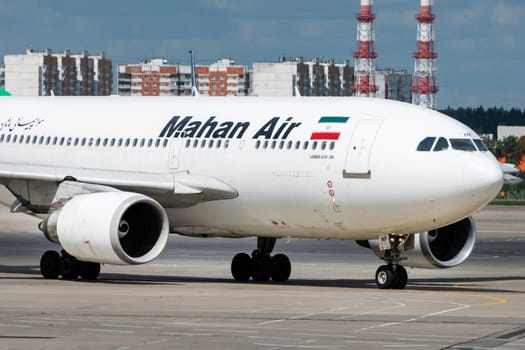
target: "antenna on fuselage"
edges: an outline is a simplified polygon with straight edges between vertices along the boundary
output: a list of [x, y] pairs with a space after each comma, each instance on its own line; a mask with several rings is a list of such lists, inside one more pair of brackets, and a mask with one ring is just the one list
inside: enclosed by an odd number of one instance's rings
[[199, 97], [200, 95], [196, 84], [195, 71], [195, 60], [193, 50], [189, 50], [190, 58], [191, 64], [190, 62], [191, 68], [191, 95]]

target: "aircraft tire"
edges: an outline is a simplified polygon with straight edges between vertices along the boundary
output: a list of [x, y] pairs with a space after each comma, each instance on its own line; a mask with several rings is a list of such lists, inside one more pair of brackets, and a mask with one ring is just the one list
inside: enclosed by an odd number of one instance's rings
[[80, 273], [80, 277], [84, 280], [96, 280], [98, 277], [100, 273], [100, 269], [101, 267], [100, 263], [84, 262], [82, 262], [81, 265]]
[[252, 275], [252, 258], [248, 254], [244, 253], [238, 253], [232, 260], [231, 267], [231, 271], [233, 278], [237, 281], [245, 281], [249, 280]]
[[81, 263], [74, 257], [64, 252], [60, 261], [60, 273], [63, 279], [69, 280], [73, 280], [77, 279], [81, 271]]
[[399, 265], [396, 268], [395, 273], [397, 277], [397, 282], [391, 287], [394, 289], [404, 289], [408, 281], [408, 275], [406, 270], [403, 266]]
[[397, 276], [392, 267], [393, 266], [386, 265], [382, 265], [377, 269], [375, 277], [376, 285], [381, 289], [391, 289], [397, 282]]
[[273, 281], [278, 282], [283, 282], [287, 281], [291, 273], [291, 264], [289, 259], [286, 255], [282, 254], [277, 254], [271, 258], [271, 277]]
[[254, 281], [261, 282], [267, 282], [271, 278], [272, 270], [272, 263], [271, 259], [269, 255], [261, 254], [257, 254], [252, 259], [252, 277]]
[[42, 276], [46, 279], [57, 279], [60, 274], [60, 255], [58, 252], [50, 250], [45, 252], [42, 256], [40, 263], [40, 269]]

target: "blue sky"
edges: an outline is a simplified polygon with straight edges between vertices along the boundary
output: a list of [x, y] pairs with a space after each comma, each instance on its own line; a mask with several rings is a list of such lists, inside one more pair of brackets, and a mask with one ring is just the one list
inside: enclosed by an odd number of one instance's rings
[[[0, 0], [0, 27], [3, 34], [0, 43], [0, 55], [24, 52], [26, 48], [80, 51], [86, 49], [91, 53], [104, 51], [115, 63], [133, 63], [145, 58], [164, 57], [174, 62], [189, 64], [188, 49], [192, 48], [196, 53], [197, 63], [210, 63], [222, 57], [231, 57], [239, 63], [249, 65], [253, 62], [274, 61], [280, 56], [311, 58], [315, 57], [334, 58], [338, 63], [350, 58], [355, 49], [356, 23], [354, 16], [359, 11], [359, 0], [264, 0], [170, 0], [94, 0], [86, 1], [64, 0]], [[525, 0], [435, 0], [434, 11], [437, 17], [435, 22], [437, 59], [438, 107], [479, 106], [525, 107]], [[405, 68], [412, 72], [414, 63], [411, 54], [415, 49], [416, 27], [414, 16], [419, 7], [419, 0], [376, 0], [374, 6], [376, 16], [376, 50], [379, 55], [377, 62], [378, 67]]]

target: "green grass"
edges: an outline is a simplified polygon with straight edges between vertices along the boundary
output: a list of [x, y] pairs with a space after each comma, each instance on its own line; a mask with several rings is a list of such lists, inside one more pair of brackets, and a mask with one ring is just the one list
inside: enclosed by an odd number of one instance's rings
[[495, 199], [489, 204], [494, 205], [514, 206], [525, 206], [525, 200], [521, 200], [505, 199]]

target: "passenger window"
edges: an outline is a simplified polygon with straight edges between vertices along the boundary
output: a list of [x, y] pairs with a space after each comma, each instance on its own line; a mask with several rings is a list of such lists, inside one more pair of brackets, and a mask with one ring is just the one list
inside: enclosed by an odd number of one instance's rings
[[222, 140], [221, 139], [217, 140], [216, 147], [216, 148], [220, 148], [222, 144]]
[[289, 151], [292, 147], [293, 143], [292, 141], [288, 141], [287, 148]]
[[133, 147], [136, 147], [138, 143], [138, 139], [134, 138], [136, 139], [133, 139]]
[[224, 147], [225, 149], [229, 148], [229, 145], [230, 141], [229, 140], [225, 140]]
[[436, 139], [435, 137], [428, 137], [426, 138], [420, 142], [417, 148], [417, 151], [430, 151]]
[[[160, 145], [160, 139], [156, 139], [155, 146], [157, 149]], [[197, 143], [197, 140], [196, 141]]]
[[128, 147], [130, 144], [131, 140], [129, 138], [127, 139], [126, 139], [125, 143], [125, 147]]
[[279, 145], [279, 149], [283, 149], [285, 144], [285, 141], [280, 141]]
[[264, 141], [263, 146], [264, 149], [267, 149], [268, 147], [268, 141]]
[[63, 146], [65, 141], [65, 138], [63, 137], [60, 138], [60, 144], [59, 142], [60, 146]]
[[213, 138], [212, 140], [210, 140], [209, 139], [208, 148], [212, 148], [214, 143], [214, 142]]
[[450, 141], [452, 148], [456, 150], [472, 152], [476, 151], [476, 148], [470, 139], [450, 139]]
[[72, 142], [72, 138], [70, 136], [67, 140], [67, 146], [70, 146]]
[[150, 138], [148, 141], [148, 146], [146, 147], [150, 148], [152, 146], [153, 142], [152, 138], [151, 140]]
[[185, 145], [186, 148], [189, 148], [191, 145], [191, 140], [189, 139], [187, 139]]
[[310, 142], [306, 141], [304, 143], [303, 149], [306, 150], [308, 149], [309, 143]]
[[484, 143], [481, 139], [474, 139], [474, 142], [477, 147], [479, 151], [486, 152], [488, 151], [488, 149]]
[[193, 148], [197, 148], [198, 146], [198, 141], [199, 140], [195, 139], [193, 144]]
[[335, 141], [332, 141], [330, 144], [330, 150], [334, 150], [335, 148]]
[[19, 137], [15, 134], [16, 135], [13, 135], [12, 139], [12, 143], [16, 143], [17, 137]]
[[38, 139], [38, 136], [35, 135], [34, 137], [33, 135], [32, 144], [36, 144]]
[[79, 142], [79, 138], [75, 138], [74, 145], [75, 146], [77, 146]]
[[168, 139], [165, 139], [163, 142], [163, 148], [166, 148], [168, 144]]
[[110, 144], [110, 145], [112, 148], [115, 144], [115, 140], [116, 142], [115, 138], [112, 138]]
[[449, 146], [448, 142], [445, 138], [441, 137], [440, 137], [437, 142], [435, 147], [434, 148], [434, 152], [437, 152], [447, 150]]
[[100, 144], [101, 139], [99, 138], [97, 138], [95, 144], [97, 147], [101, 145]]
[[297, 150], [299, 150], [301, 142], [300, 141], [296, 141], [295, 148]]
[[271, 146], [272, 149], [275, 149], [276, 147], [277, 141], [272, 141]]
[[326, 141], [323, 141], [321, 145], [321, 150], [325, 151], [324, 150], [326, 149], [327, 143]]
[[103, 143], [103, 147], [106, 147], [108, 144], [108, 140], [109, 142], [108, 138], [104, 138]]
[[0, 143], [3, 142], [5, 136], [6, 135], [2, 134], [0, 136]]
[[19, 143], [22, 144], [24, 141], [25, 136], [24, 135], [20, 135]]
[[317, 148], [318, 142], [316, 141], [315, 140], [312, 144], [312, 150], [316, 150]]

